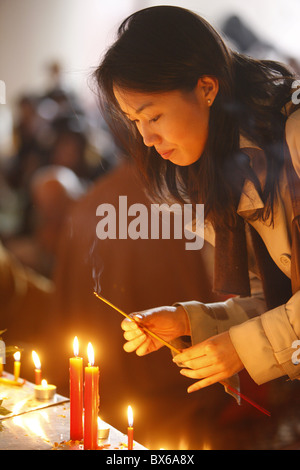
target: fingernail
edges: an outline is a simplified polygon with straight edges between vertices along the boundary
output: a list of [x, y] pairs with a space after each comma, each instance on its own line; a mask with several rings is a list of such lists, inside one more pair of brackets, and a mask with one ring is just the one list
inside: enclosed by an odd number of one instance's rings
[[178, 359], [179, 354], [177, 354], [173, 357], [173, 361], [176, 362], [180, 361], [180, 359]]
[[139, 314], [137, 314], [132, 317], [137, 321], [141, 321], [143, 318], [143, 316]]

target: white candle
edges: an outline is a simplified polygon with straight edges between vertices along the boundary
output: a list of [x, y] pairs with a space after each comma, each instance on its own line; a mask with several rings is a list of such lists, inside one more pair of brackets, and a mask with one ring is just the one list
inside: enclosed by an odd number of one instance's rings
[[35, 385], [34, 389], [35, 393], [35, 398], [39, 400], [49, 400], [53, 398], [55, 396], [56, 392], [56, 386], [54, 385], [48, 384], [46, 380], [44, 379], [43, 378], [41, 385]]
[[109, 432], [110, 430], [108, 425], [102, 421], [100, 417], [98, 417], [98, 438], [101, 439], [107, 439], [109, 436]]

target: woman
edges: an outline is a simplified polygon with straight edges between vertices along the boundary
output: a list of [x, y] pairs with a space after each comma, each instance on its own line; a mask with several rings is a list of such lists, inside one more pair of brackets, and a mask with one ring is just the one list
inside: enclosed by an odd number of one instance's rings
[[[158, 6], [139, 11], [125, 20], [119, 29], [118, 39], [107, 52], [95, 74], [104, 110], [112, 130], [123, 146], [137, 161], [149, 192], [156, 201], [205, 204], [205, 239], [215, 247], [214, 284], [215, 291], [233, 295], [228, 301], [208, 305], [192, 301], [142, 312], [135, 316], [142, 326], [146, 326], [167, 341], [175, 341], [183, 351], [172, 359], [180, 365], [182, 374], [197, 381], [188, 388], [189, 392], [230, 378], [245, 367], [258, 385], [286, 374], [292, 379], [300, 377], [300, 365], [294, 364], [292, 358], [300, 333], [299, 257], [297, 253], [300, 248], [296, 204], [292, 208], [293, 188], [299, 192], [300, 159], [300, 110], [295, 110], [291, 101], [295, 77], [284, 65], [270, 61], [257, 61], [231, 51], [209, 24], [197, 15], [178, 7]], [[125, 319], [122, 324], [126, 342], [124, 350], [142, 355], [158, 349], [162, 345], [146, 335], [136, 323]], [[189, 336], [192, 345], [183, 350], [182, 336]]]

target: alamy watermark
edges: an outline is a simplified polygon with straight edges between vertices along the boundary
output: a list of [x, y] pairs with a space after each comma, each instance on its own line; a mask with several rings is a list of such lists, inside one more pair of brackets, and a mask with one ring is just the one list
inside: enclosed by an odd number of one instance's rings
[[151, 204], [150, 209], [145, 205], [141, 203], [137, 203], [133, 204], [128, 207], [127, 196], [119, 196], [119, 204], [117, 210], [112, 204], [106, 203], [100, 204], [96, 210], [96, 216], [101, 217], [96, 227], [96, 234], [99, 239], [125, 239], [129, 238], [134, 240], [139, 239], [172, 239], [186, 239], [185, 250], [198, 250], [202, 248], [204, 243], [204, 204], [197, 204], [194, 210], [192, 204], [184, 204], [183, 207], [179, 204]]
[[6, 351], [5, 342], [2, 340], [0, 340], [0, 365], [6, 363]]
[[292, 101], [294, 105], [300, 104], [300, 80], [296, 80], [292, 83], [292, 87], [293, 89], [296, 88], [296, 91], [293, 92], [292, 97]]
[[2, 80], [0, 80], [0, 104], [6, 104], [6, 86], [4, 81]]
[[[300, 340], [295, 340], [292, 344], [291, 348], [296, 349], [297, 350], [292, 354], [292, 361], [294, 365], [296, 365], [300, 364]], [[297, 349], [295, 348], [299, 348]]]

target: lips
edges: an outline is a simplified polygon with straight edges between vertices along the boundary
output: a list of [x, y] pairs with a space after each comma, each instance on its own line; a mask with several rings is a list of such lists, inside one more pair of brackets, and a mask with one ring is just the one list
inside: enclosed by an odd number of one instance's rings
[[169, 159], [173, 151], [173, 148], [172, 150], [164, 151], [158, 151], [158, 152], [163, 159]]

